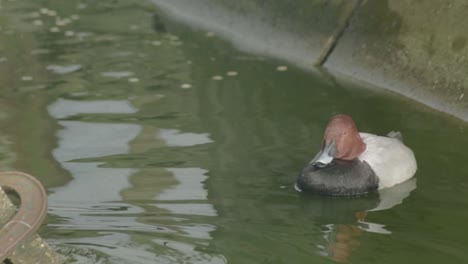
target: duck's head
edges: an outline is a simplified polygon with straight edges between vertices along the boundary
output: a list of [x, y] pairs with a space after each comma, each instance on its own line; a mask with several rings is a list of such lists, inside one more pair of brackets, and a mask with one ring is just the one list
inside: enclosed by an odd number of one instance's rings
[[317, 167], [324, 167], [329, 164], [335, 159], [340, 160], [353, 160], [363, 153], [366, 149], [366, 145], [362, 140], [353, 119], [349, 116], [340, 114], [333, 117], [329, 122], [326, 127], [321, 149], [310, 163], [311, 164]]

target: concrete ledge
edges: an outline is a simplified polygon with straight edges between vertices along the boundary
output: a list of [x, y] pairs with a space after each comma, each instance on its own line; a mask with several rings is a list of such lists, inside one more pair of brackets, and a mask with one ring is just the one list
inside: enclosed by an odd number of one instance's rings
[[[448, 113], [468, 122], [468, 106], [464, 93], [468, 83], [468, 51], [466, 29], [468, 3], [463, 0], [437, 0], [433, 1], [395, 0], [393, 1], [363, 1], [344, 34], [325, 66], [331, 74], [350, 77], [350, 79], [370, 83], [373, 87], [388, 89], [404, 95], [438, 110]], [[152, 0], [155, 4], [176, 19], [190, 25], [214, 32], [231, 41], [241, 49], [249, 52], [262, 54], [286, 60], [318, 74], [317, 69], [313, 66], [326, 40], [333, 32], [343, 18], [344, 11], [349, 0], [299, 0], [294, 2], [283, 0], [264, 1], [260, 0], [242, 0], [238, 1], [220, 0]]]
[[[47, 243], [37, 234], [33, 234], [15, 248], [13, 252], [8, 257], [10, 263], [21, 264], [39, 263], [60, 264], [65, 263], [65, 258], [61, 256], [51, 249]], [[11, 201], [3, 190], [4, 189], [0, 188], [0, 226], [5, 226], [17, 212], [15, 205]], [[2, 245], [3, 249], [6, 245]]]

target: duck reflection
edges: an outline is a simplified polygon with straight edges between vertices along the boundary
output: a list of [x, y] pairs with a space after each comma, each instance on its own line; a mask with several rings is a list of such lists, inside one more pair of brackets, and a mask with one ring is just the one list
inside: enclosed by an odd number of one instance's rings
[[348, 263], [352, 255], [360, 246], [360, 237], [366, 232], [370, 232], [385, 235], [393, 234], [390, 230], [386, 227], [384, 223], [374, 223], [366, 220], [367, 216], [373, 212], [390, 209], [402, 203], [416, 187], [416, 177], [408, 181], [391, 188], [380, 190], [379, 192], [360, 197], [348, 197], [350, 198], [310, 195], [305, 195], [302, 197], [303, 207], [308, 217], [312, 218], [316, 221], [322, 223], [323, 242], [317, 244], [318, 254], [325, 256], [339, 263]]

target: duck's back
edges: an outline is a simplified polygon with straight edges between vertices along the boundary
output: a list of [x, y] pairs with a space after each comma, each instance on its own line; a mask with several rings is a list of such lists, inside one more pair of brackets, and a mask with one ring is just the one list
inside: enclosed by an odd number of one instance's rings
[[368, 163], [379, 179], [379, 189], [390, 187], [403, 182], [411, 178], [415, 174], [417, 167], [415, 158], [412, 150], [407, 147], [399, 140], [394, 138], [378, 136], [366, 133], [360, 133], [361, 138], [366, 145], [366, 150], [359, 157], [360, 160]]

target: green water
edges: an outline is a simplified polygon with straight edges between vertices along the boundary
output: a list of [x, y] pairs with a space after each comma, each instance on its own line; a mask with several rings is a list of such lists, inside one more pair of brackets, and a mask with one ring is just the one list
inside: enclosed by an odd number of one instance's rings
[[[152, 3], [141, 1], [55, 1], [43, 6], [33, 1], [2, 1], [0, 11], [0, 163], [3, 169], [20, 169], [37, 176], [49, 191], [49, 214], [40, 234], [59, 252], [69, 257], [72, 263], [372, 263], [468, 263], [466, 225], [468, 218], [467, 125], [423, 106], [389, 93], [375, 91], [305, 72], [283, 62], [240, 52], [217, 37], [161, 19]], [[302, 167], [316, 153], [327, 120], [335, 113], [346, 113], [353, 116], [361, 131], [384, 134], [393, 129], [402, 131], [405, 141], [415, 152], [419, 167], [415, 180], [379, 194], [353, 199], [338, 199], [302, 195], [294, 190], [293, 184]], [[275, 69], [282, 64], [288, 66], [288, 71], [280, 72]], [[236, 71], [238, 76], [226, 76], [229, 71]], [[57, 14], [46, 12], [42, 7], [55, 10]], [[223, 80], [212, 80], [216, 75], [223, 76]], [[59, 24], [68, 24], [54, 28], [59, 15]], [[381, 204], [390, 196], [387, 207]]]

